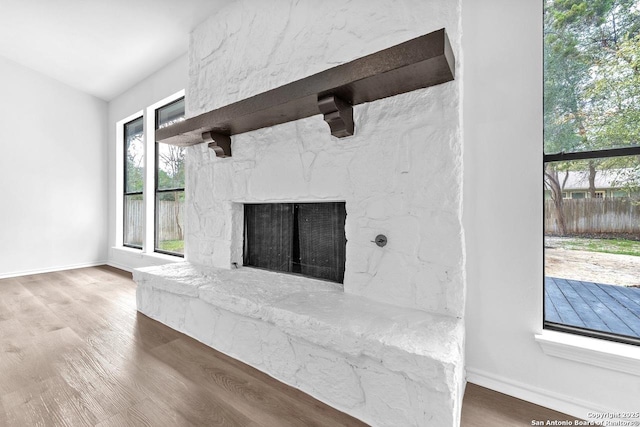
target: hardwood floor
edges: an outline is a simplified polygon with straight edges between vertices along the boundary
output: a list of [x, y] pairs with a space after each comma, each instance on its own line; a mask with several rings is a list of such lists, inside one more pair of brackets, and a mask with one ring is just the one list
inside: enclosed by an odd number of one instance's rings
[[135, 285], [128, 274], [106, 267], [96, 267], [0, 280], [0, 426], [284, 426], [358, 426], [364, 424], [268, 376], [140, 314], [135, 309]]
[[[364, 424], [266, 375], [138, 313], [135, 308], [135, 285], [129, 274], [109, 267], [95, 267], [0, 280], [0, 426], [153, 426], [279, 426], [360, 426]], [[564, 415], [469, 384], [463, 406], [462, 425], [467, 427], [531, 425], [531, 419], [571, 419]]]
[[461, 427], [514, 427], [534, 425], [533, 420], [542, 421], [544, 426], [549, 421], [563, 421], [567, 420], [576, 421], [574, 417], [543, 407], [467, 382], [463, 404], [461, 422]]

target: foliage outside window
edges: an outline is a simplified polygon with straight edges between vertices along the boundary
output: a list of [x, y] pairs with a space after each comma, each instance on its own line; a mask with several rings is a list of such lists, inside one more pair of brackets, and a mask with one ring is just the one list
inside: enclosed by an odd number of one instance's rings
[[[544, 148], [545, 228], [545, 327], [632, 343], [640, 343], [640, 214], [640, 54], [640, 3], [636, 0], [545, 0], [544, 23]], [[630, 275], [623, 271], [624, 265], [629, 265]], [[608, 259], [609, 264], [593, 259]]]
[[[156, 144], [156, 157], [155, 180], [156, 184], [155, 199], [155, 251], [179, 256], [184, 254], [184, 190], [185, 184], [184, 153], [184, 147], [178, 147], [166, 144]], [[169, 104], [157, 109], [155, 113], [156, 129], [184, 120], [184, 97]]]
[[144, 165], [143, 122], [143, 118], [140, 117], [124, 125], [124, 151], [125, 155], [124, 164], [124, 198], [123, 245], [136, 248], [142, 248], [144, 236], [144, 203], [143, 199]]

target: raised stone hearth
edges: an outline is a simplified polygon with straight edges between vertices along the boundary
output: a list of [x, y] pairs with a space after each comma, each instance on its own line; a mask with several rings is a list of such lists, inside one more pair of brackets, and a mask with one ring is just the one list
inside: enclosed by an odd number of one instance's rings
[[247, 268], [232, 270], [198, 267], [188, 263], [138, 269], [134, 274], [138, 287], [137, 292], [138, 310], [202, 342], [263, 371], [373, 425], [386, 426], [448, 426], [456, 424], [455, 416], [461, 392], [463, 330], [461, 321], [451, 317], [403, 308], [344, 293], [339, 285], [308, 278]]

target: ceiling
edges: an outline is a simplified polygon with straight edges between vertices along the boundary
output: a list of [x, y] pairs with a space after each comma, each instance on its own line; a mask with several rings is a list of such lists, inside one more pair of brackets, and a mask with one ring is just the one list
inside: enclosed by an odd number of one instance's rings
[[104, 100], [109, 101], [173, 60], [187, 52], [190, 32], [199, 23], [233, 0], [0, 0], [0, 55]]

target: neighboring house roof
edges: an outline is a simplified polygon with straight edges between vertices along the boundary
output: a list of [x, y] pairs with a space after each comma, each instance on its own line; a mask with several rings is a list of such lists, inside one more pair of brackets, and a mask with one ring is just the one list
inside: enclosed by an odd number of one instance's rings
[[[624, 187], [632, 180], [637, 184], [640, 180], [639, 171], [630, 168], [618, 169], [597, 171], [595, 179], [595, 189], [612, 189]], [[572, 190], [589, 190], [589, 175], [588, 171], [568, 171], [568, 177], [563, 187], [563, 191]], [[564, 172], [560, 172], [559, 175], [560, 184], [562, 184], [565, 176]]]

